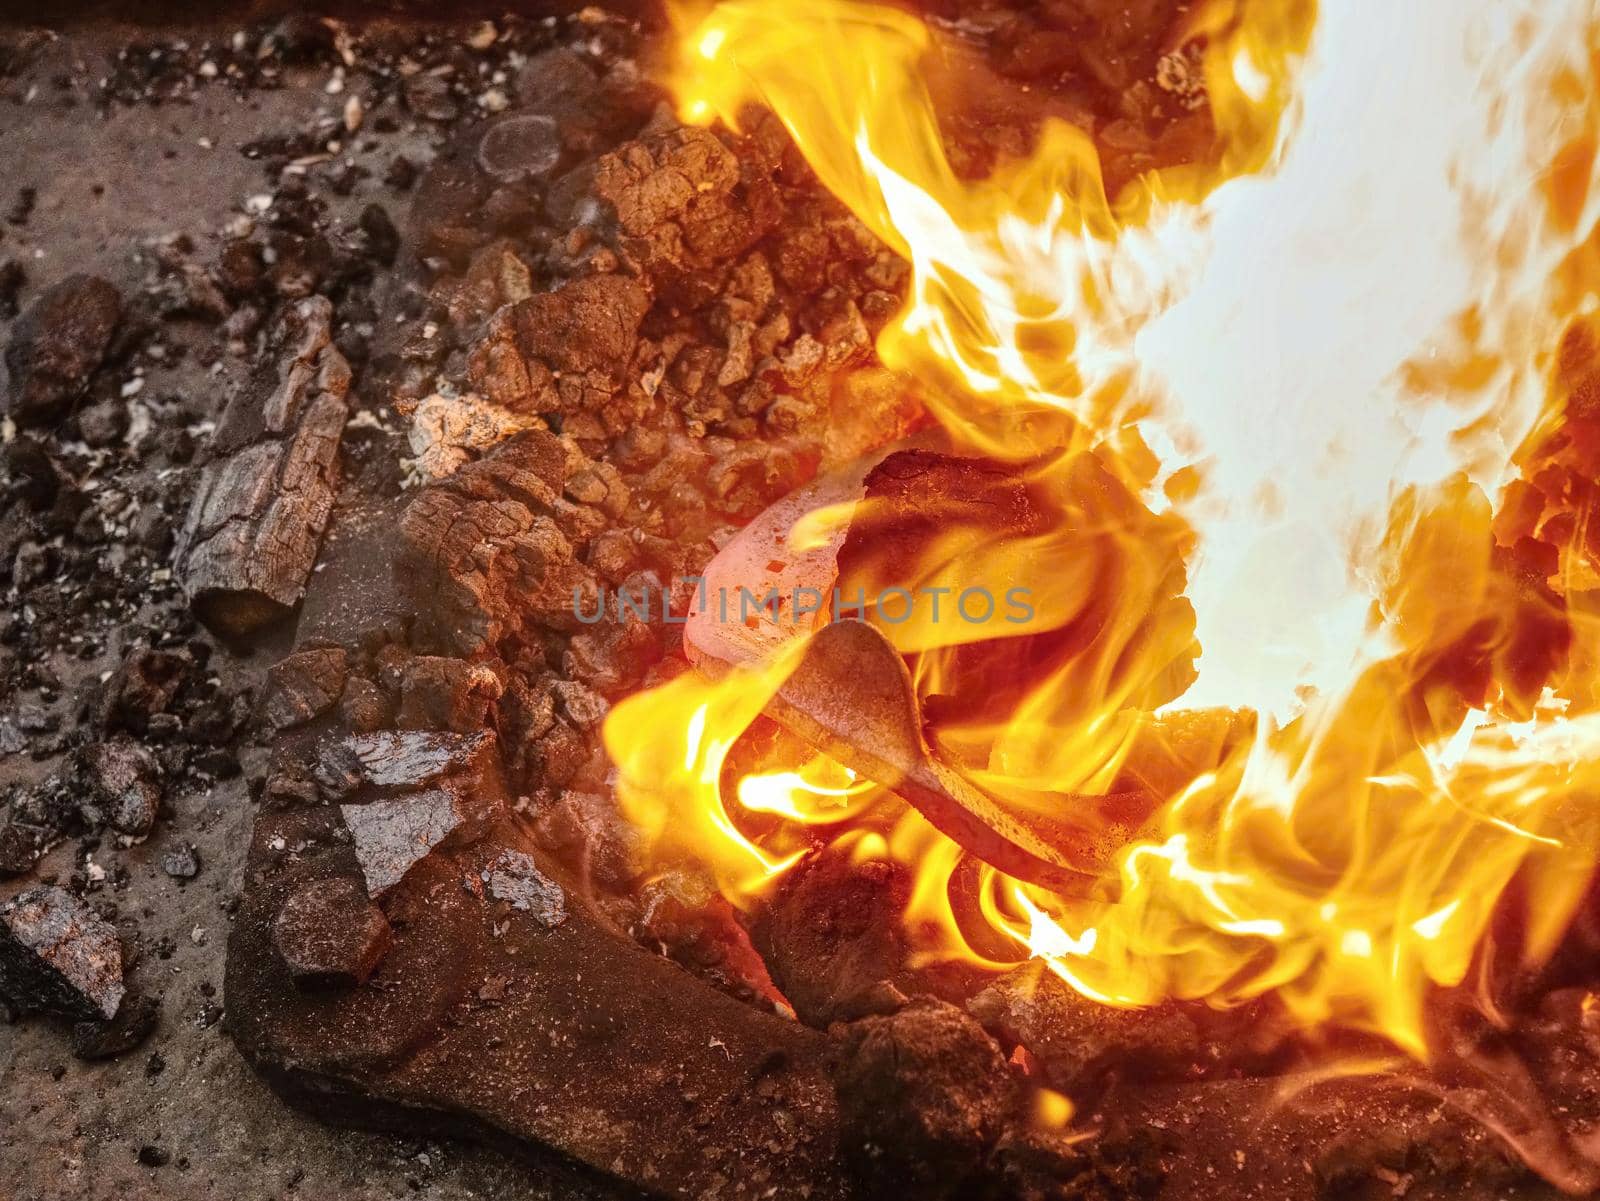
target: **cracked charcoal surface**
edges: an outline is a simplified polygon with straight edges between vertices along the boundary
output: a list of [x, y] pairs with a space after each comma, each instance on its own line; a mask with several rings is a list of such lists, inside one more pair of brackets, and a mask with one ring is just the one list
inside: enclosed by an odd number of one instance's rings
[[211, 460], [203, 469], [177, 551], [182, 579], [198, 615], [221, 635], [241, 638], [286, 615], [300, 599], [331, 511], [337, 480], [338, 443], [348, 416], [349, 363], [332, 342], [333, 306], [324, 297], [299, 301], [286, 315], [282, 331], [283, 359], [269, 363], [224, 411], [210, 450]]

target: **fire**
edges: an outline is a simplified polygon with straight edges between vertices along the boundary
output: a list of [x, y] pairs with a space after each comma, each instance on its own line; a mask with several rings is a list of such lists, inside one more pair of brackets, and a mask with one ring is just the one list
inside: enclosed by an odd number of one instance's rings
[[[924, 68], [943, 51], [933, 31], [908, 13], [849, 0], [727, 0], [686, 33], [677, 85], [686, 118], [735, 125], [752, 102], [775, 112], [826, 187], [915, 268], [909, 303], [877, 347], [959, 446], [1016, 465], [1066, 512], [1093, 512], [1094, 547], [1063, 526], [1024, 543], [976, 548], [982, 571], [1027, 572], [1043, 591], [1046, 623], [1067, 624], [1094, 602], [1111, 608], [1080, 650], [987, 718], [942, 732], [966, 772], [1013, 806], [1060, 806], [1066, 794], [1104, 795], [1131, 778], [1150, 796], [1149, 809], [1090, 899], [1063, 897], [975, 862], [892, 794], [808, 753], [741, 773], [732, 753], [794, 666], [793, 652], [712, 683], [691, 675], [618, 706], [605, 729], [627, 810], [668, 854], [706, 862], [735, 904], [751, 906], [806, 852], [825, 843], [910, 864], [918, 876], [909, 914], [923, 956], [996, 966], [1033, 954], [1090, 999], [1131, 1007], [1180, 996], [1227, 1005], [1272, 992], [1306, 1023], [1336, 1022], [1376, 1031], [1425, 1057], [1424, 997], [1467, 980], [1515, 883], [1524, 916], [1516, 954], [1527, 963], [1548, 955], [1587, 889], [1600, 849], [1600, 703], [1590, 682], [1598, 651], [1584, 498], [1559, 521], [1532, 504], [1519, 477], [1561, 449], [1568, 390], [1556, 352], [1564, 329], [1592, 313], [1600, 94], [1595, 75], [1600, 16], [1591, 0], [1420, 0], [1406, 4], [1209, 4], [1193, 20], [1218, 136], [1207, 160], [1154, 173], [1107, 197], [1093, 144], [1062, 124], [1043, 129], [1034, 154], [979, 182], [959, 179], [947, 160]], [[914, 658], [920, 696], [956, 673], [959, 640], [915, 622], [891, 638]], [[1128, 499], [1086, 509], [1072, 479], [1089, 462]]]

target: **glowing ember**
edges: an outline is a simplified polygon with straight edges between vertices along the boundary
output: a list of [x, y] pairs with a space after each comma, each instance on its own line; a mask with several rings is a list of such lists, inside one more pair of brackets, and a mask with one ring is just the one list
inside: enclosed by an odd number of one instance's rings
[[[971, 578], [1021, 576], [1039, 592], [1044, 627], [1065, 628], [1094, 604], [1112, 611], [1066, 662], [1053, 663], [1002, 713], [940, 728], [973, 779], [1019, 808], [1136, 781], [1159, 795], [1094, 902], [1070, 901], [976, 863], [976, 915], [956, 912], [963, 852], [900, 802], [822, 760], [726, 780], [727, 756], [793, 667], [793, 654], [713, 683], [688, 677], [617, 707], [605, 731], [630, 813], [667, 853], [707, 860], [730, 899], [746, 905], [824, 835], [917, 870], [908, 925], [926, 956], [992, 963], [999, 946], [1038, 956], [1088, 998], [1125, 1006], [1187, 996], [1225, 1005], [1273, 991], [1302, 1019], [1368, 1027], [1425, 1056], [1421, 1001], [1430, 987], [1461, 984], [1514, 877], [1524, 897], [1518, 956], [1546, 956], [1587, 886], [1600, 848], [1600, 712], [1589, 681], [1597, 650], [1584, 509], [1556, 520], [1501, 500], [1524, 466], [1557, 451], [1568, 381], [1551, 369], [1564, 327], [1588, 311], [1596, 267], [1581, 253], [1595, 223], [1595, 10], [1590, 0], [1428, 0], [1324, 6], [1273, 3], [1210, 6], [1196, 22], [1218, 136], [1211, 160], [1150, 175], [1108, 201], [1089, 140], [1060, 124], [1046, 128], [1032, 157], [976, 184], [958, 179], [947, 160], [921, 65], [939, 50], [931, 31], [903, 12], [844, 1], [730, 0], [686, 36], [679, 92], [689, 118], [733, 123], [752, 100], [774, 110], [827, 187], [915, 267], [911, 303], [879, 342], [881, 360], [911, 378], [957, 444], [1016, 464], [1059, 510], [1094, 519], [916, 564], [919, 581], [961, 566]], [[959, 674], [960, 626], [885, 626], [928, 698]], [[1121, 508], [1081, 500], [1084, 453], [1131, 499]], [[1199, 640], [1198, 680], [1173, 674]], [[1193, 609], [1163, 609], [1174, 578]]]

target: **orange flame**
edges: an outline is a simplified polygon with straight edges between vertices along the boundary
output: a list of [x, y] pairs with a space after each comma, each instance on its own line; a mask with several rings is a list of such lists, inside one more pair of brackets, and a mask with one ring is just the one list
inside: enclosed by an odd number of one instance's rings
[[[908, 920], [923, 953], [988, 965], [1033, 954], [1088, 998], [1133, 1007], [1176, 996], [1229, 1004], [1274, 991], [1301, 1019], [1374, 1029], [1423, 1057], [1425, 993], [1463, 982], [1514, 879], [1527, 896], [1523, 957], [1547, 956], [1586, 890], [1600, 850], [1600, 713], [1590, 681], [1597, 654], [1586, 514], [1513, 533], [1491, 503], [1559, 441], [1568, 384], [1548, 385], [1562, 327], [1594, 309], [1597, 133], [1596, 12], [1590, 0], [1420, 0], [1406, 4], [1214, 3], [1195, 19], [1218, 139], [1207, 161], [1153, 173], [1108, 199], [1091, 141], [1052, 123], [1029, 157], [975, 183], [951, 170], [922, 67], [941, 47], [916, 17], [854, 0], [726, 0], [686, 36], [676, 84], [686, 120], [737, 123], [747, 104], [763, 103], [781, 119], [823, 183], [914, 269], [910, 300], [877, 347], [883, 363], [909, 377], [955, 440], [995, 458], [1035, 465], [1069, 499], [1068, 468], [1085, 453], [1141, 503], [1098, 514], [1108, 550], [1086, 560], [1050, 538], [984, 551], [1039, 580], [1057, 624], [1106, 591], [1117, 614], [1074, 658], [960, 743], [973, 776], [1014, 804], [1046, 804], [1132, 778], [1160, 795], [1094, 902], [1070, 901], [976, 864], [892, 796], [845, 779], [823, 761], [727, 785], [726, 758], [792, 667], [792, 658], [712, 684], [688, 676], [616, 707], [605, 730], [629, 814], [677, 855], [709, 863], [729, 897], [749, 905], [810, 847], [837, 837], [857, 855], [899, 859], [918, 873]], [[918, 684], [925, 695], [954, 670], [955, 652], [917, 625]], [[1149, 637], [1176, 559], [1187, 624]], [[1192, 638], [1201, 648], [1197, 681], [1171, 673]], [[951, 906], [961, 889], [976, 897], [981, 930]], [[1535, 555], [1534, 534], [1558, 542], [1556, 561]]]

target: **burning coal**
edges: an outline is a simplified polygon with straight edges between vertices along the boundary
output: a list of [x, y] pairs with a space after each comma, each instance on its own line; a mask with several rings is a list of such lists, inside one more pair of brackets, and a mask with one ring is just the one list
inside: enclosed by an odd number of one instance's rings
[[913, 382], [956, 462], [980, 457], [1003, 476], [977, 485], [937, 475], [900, 510], [935, 506], [920, 535], [861, 533], [895, 497], [886, 476], [793, 522], [783, 558], [859, 543], [837, 566], [904, 589], [1009, 580], [1032, 589], [1038, 619], [1015, 631], [919, 621], [873, 623], [907, 662], [930, 754], [1020, 827], [1111, 849], [1081, 893], [1039, 882], [932, 821], [893, 771], [862, 772], [821, 753], [749, 769], [737, 747], [801, 661], [802, 643], [751, 637], [752, 658], [715, 680], [689, 676], [616, 707], [605, 730], [627, 806], [662, 854], [706, 861], [735, 905], [748, 905], [818, 844], [915, 871], [908, 923], [920, 957], [995, 966], [1034, 955], [1089, 999], [1124, 1007], [1201, 997], [1221, 1007], [1273, 993], [1305, 1023], [1354, 1025], [1428, 1056], [1424, 1002], [1430, 991], [1488, 978], [1513, 888], [1521, 899], [1510, 958], [1529, 964], [1548, 956], [1587, 889], [1599, 851], [1594, 563], [1585, 501], [1548, 483], [1549, 463], [1591, 437], [1569, 398], [1585, 358], [1594, 273], [1584, 249], [1596, 222], [1595, 10], [1585, 1], [1430, 0], [1409, 5], [1213, 4], [1200, 8], [1182, 40], [1200, 47], [1217, 136], [1208, 158], [1148, 175], [1108, 197], [1091, 141], [1063, 124], [1044, 128], [1033, 155], [973, 182], [948, 161], [926, 73], [947, 49], [938, 33], [904, 12], [843, 0], [803, 6], [729, 0], [684, 35], [678, 96], [688, 118], [736, 124], [752, 102], [776, 113], [824, 184], [915, 269], [911, 300], [878, 343], [881, 360]]

